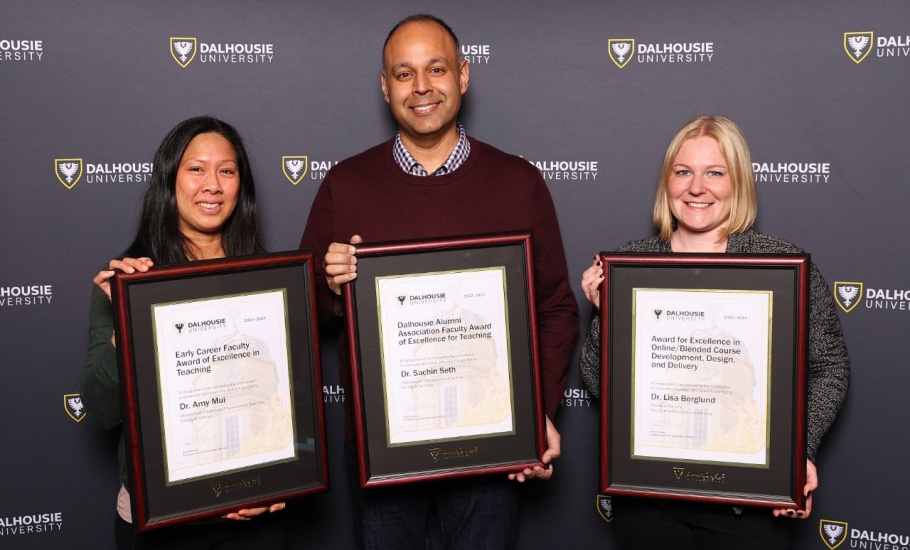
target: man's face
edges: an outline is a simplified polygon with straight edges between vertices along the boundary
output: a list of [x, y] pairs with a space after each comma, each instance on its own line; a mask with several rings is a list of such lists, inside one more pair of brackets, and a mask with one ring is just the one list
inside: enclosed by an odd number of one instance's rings
[[434, 147], [454, 129], [461, 102], [461, 96], [467, 91], [469, 72], [467, 62], [459, 60], [456, 45], [446, 30], [434, 22], [412, 22], [402, 26], [392, 36], [384, 49], [384, 68], [381, 76], [383, 93], [399, 126], [403, 141], [412, 143], [425, 148]]

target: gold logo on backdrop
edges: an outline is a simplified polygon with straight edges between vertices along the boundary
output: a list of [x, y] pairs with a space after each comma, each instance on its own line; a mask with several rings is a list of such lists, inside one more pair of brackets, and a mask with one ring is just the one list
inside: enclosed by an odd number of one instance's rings
[[182, 68], [186, 68], [195, 58], [197, 51], [197, 39], [193, 37], [171, 37], [169, 42], [170, 46], [170, 52], [172, 57]]
[[439, 458], [440, 449], [438, 448], [431, 448], [429, 449], [428, 449], [431, 459], [432, 457], [433, 462], [437, 462]]
[[847, 538], [848, 528], [848, 524], [845, 522], [826, 520], [822, 519], [819, 523], [820, 536], [829, 549], [834, 550], [844, 542]]
[[307, 172], [308, 166], [308, 156], [304, 155], [305, 156], [282, 156], [282, 170], [287, 179], [294, 185], [296, 185], [302, 181]]
[[844, 311], [848, 313], [855, 308], [857, 304], [861, 302], [863, 291], [863, 282], [834, 282], [834, 289], [835, 299], [837, 303]]
[[64, 394], [63, 398], [64, 408], [68, 416], [75, 421], [78, 422], [85, 418], [86, 414], [84, 410], [84, 406], [81, 399], [81, 394]]
[[864, 32], [844, 32], [844, 48], [849, 57], [858, 64], [864, 60], [872, 50], [874, 34], [871, 30]]
[[68, 189], [72, 189], [79, 181], [83, 173], [83, 159], [79, 158], [71, 158], [67, 159], [54, 159], [55, 172], [57, 179]]
[[620, 68], [624, 68], [629, 62], [634, 55], [635, 47], [635, 40], [630, 38], [624, 39], [608, 39], [608, 52], [611, 60]]

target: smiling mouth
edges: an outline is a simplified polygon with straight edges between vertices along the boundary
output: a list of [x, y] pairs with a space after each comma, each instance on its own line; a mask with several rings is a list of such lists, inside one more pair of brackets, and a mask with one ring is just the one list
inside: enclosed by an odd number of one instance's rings
[[419, 114], [427, 114], [433, 111], [439, 104], [434, 102], [433, 104], [421, 105], [412, 107], [412, 110]]
[[208, 209], [212, 209], [217, 208], [221, 206], [221, 203], [212, 203], [198, 202], [197, 205], [203, 208]]
[[702, 203], [688, 202], [687, 205], [694, 208], [705, 208], [709, 207], [712, 203]]

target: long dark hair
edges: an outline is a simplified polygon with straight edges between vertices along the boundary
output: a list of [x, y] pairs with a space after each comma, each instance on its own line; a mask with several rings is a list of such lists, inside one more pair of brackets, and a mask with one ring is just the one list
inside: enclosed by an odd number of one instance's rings
[[203, 116], [188, 119], [180, 123], [164, 138], [155, 155], [151, 179], [143, 201], [143, 205], [134, 240], [124, 255], [132, 257], [149, 257], [159, 265], [181, 263], [191, 260], [187, 255], [187, 239], [180, 230], [176, 199], [176, 177], [179, 165], [190, 142], [198, 135], [213, 132], [222, 136], [231, 143], [236, 153], [240, 185], [235, 209], [222, 228], [222, 246], [227, 256], [248, 255], [264, 251], [260, 240], [254, 181], [248, 157], [241, 137], [232, 125], [211, 116]]

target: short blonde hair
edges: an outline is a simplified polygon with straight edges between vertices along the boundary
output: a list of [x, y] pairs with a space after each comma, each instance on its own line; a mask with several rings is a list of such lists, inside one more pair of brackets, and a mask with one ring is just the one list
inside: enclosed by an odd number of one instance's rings
[[754, 223], [757, 213], [757, 201], [754, 175], [748, 145], [740, 128], [730, 119], [722, 116], [702, 115], [691, 120], [677, 132], [671, 141], [664, 156], [654, 204], [653, 219], [660, 232], [660, 239], [668, 240], [678, 223], [671, 210], [667, 190], [668, 181], [678, 153], [683, 143], [688, 139], [705, 136], [715, 139], [726, 161], [731, 182], [733, 199], [729, 218], [723, 230], [723, 236], [748, 230]]

